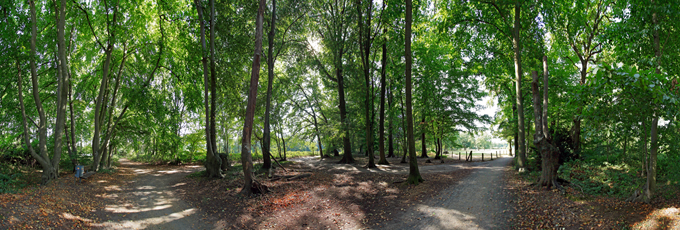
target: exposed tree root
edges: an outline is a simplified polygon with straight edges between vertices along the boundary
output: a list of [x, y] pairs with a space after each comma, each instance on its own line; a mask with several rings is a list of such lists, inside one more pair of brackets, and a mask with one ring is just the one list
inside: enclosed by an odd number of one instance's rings
[[348, 159], [344, 157], [338, 162], [336, 163], [341, 164], [350, 164], [355, 163], [355, 160], [353, 159]]
[[271, 181], [275, 181], [283, 179], [287, 181], [291, 181], [304, 178], [310, 177], [313, 174], [299, 174], [299, 175], [281, 176], [272, 177], [270, 180]]
[[250, 190], [252, 194], [262, 194], [266, 193], [270, 191], [267, 186], [266, 186], [262, 184], [258, 181], [254, 179], [253, 179]]

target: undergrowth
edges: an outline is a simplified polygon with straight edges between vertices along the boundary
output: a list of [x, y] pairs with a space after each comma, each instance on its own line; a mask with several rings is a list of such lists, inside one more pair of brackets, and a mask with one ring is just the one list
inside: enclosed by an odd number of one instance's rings
[[20, 166], [15, 165], [6, 163], [0, 163], [0, 193], [17, 193], [21, 189], [25, 187], [29, 184], [25, 179], [25, 174], [21, 170]]
[[638, 169], [632, 168], [625, 164], [612, 164], [608, 162], [604, 162], [600, 164], [588, 161], [577, 160], [568, 162], [561, 166], [558, 172], [559, 177], [565, 179], [581, 188], [585, 193], [593, 195], [604, 195], [613, 196], [621, 198], [629, 196], [634, 189], [638, 188], [641, 182], [640, 178], [636, 176]]

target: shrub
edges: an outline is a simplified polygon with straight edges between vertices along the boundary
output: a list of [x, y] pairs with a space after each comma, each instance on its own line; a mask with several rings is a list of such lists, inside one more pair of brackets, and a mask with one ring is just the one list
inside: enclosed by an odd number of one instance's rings
[[19, 166], [4, 163], [0, 163], [0, 193], [15, 193], [22, 188], [23, 188], [29, 184], [24, 180], [24, 173], [20, 170]]

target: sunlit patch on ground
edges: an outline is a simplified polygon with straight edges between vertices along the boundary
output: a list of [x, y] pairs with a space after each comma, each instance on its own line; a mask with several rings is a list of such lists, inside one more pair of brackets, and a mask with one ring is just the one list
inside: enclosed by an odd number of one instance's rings
[[680, 229], [680, 209], [677, 207], [672, 207], [668, 208], [658, 209], [647, 215], [646, 219], [637, 223], [632, 227], [635, 229], [668, 229], [675, 230]]
[[[107, 222], [99, 224], [94, 224], [91, 226], [119, 229], [121, 228], [126, 229], [142, 229], [146, 228], [150, 226], [158, 225], [171, 222], [177, 220], [193, 215], [196, 211], [196, 209], [192, 208], [169, 214], [157, 217], [148, 218], [133, 220], [127, 220], [116, 222]], [[150, 210], [164, 209], [170, 206], [164, 207], [155, 207]], [[149, 210], [139, 210], [139, 212], [147, 211]]]

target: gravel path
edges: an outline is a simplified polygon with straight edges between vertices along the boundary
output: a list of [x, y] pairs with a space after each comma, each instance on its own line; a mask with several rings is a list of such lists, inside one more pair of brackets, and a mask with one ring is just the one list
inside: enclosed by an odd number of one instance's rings
[[439, 195], [409, 209], [383, 229], [504, 229], [508, 228], [509, 207], [508, 203], [510, 199], [503, 191], [503, 185], [502, 176], [513, 157], [505, 156], [493, 161], [476, 164], [471, 175], [462, 180], [459, 184], [453, 185], [442, 191]]
[[207, 215], [180, 199], [175, 188], [181, 179], [191, 173], [201, 169], [201, 166], [151, 166], [122, 159], [120, 161], [121, 165], [118, 170], [135, 174], [132, 180], [127, 184], [114, 189], [114, 196], [123, 199], [111, 199], [105, 209], [97, 212], [103, 224], [98, 227], [105, 229], [176, 229], [180, 230], [191, 229], [212, 229], [216, 227], [208, 225], [202, 219]]

